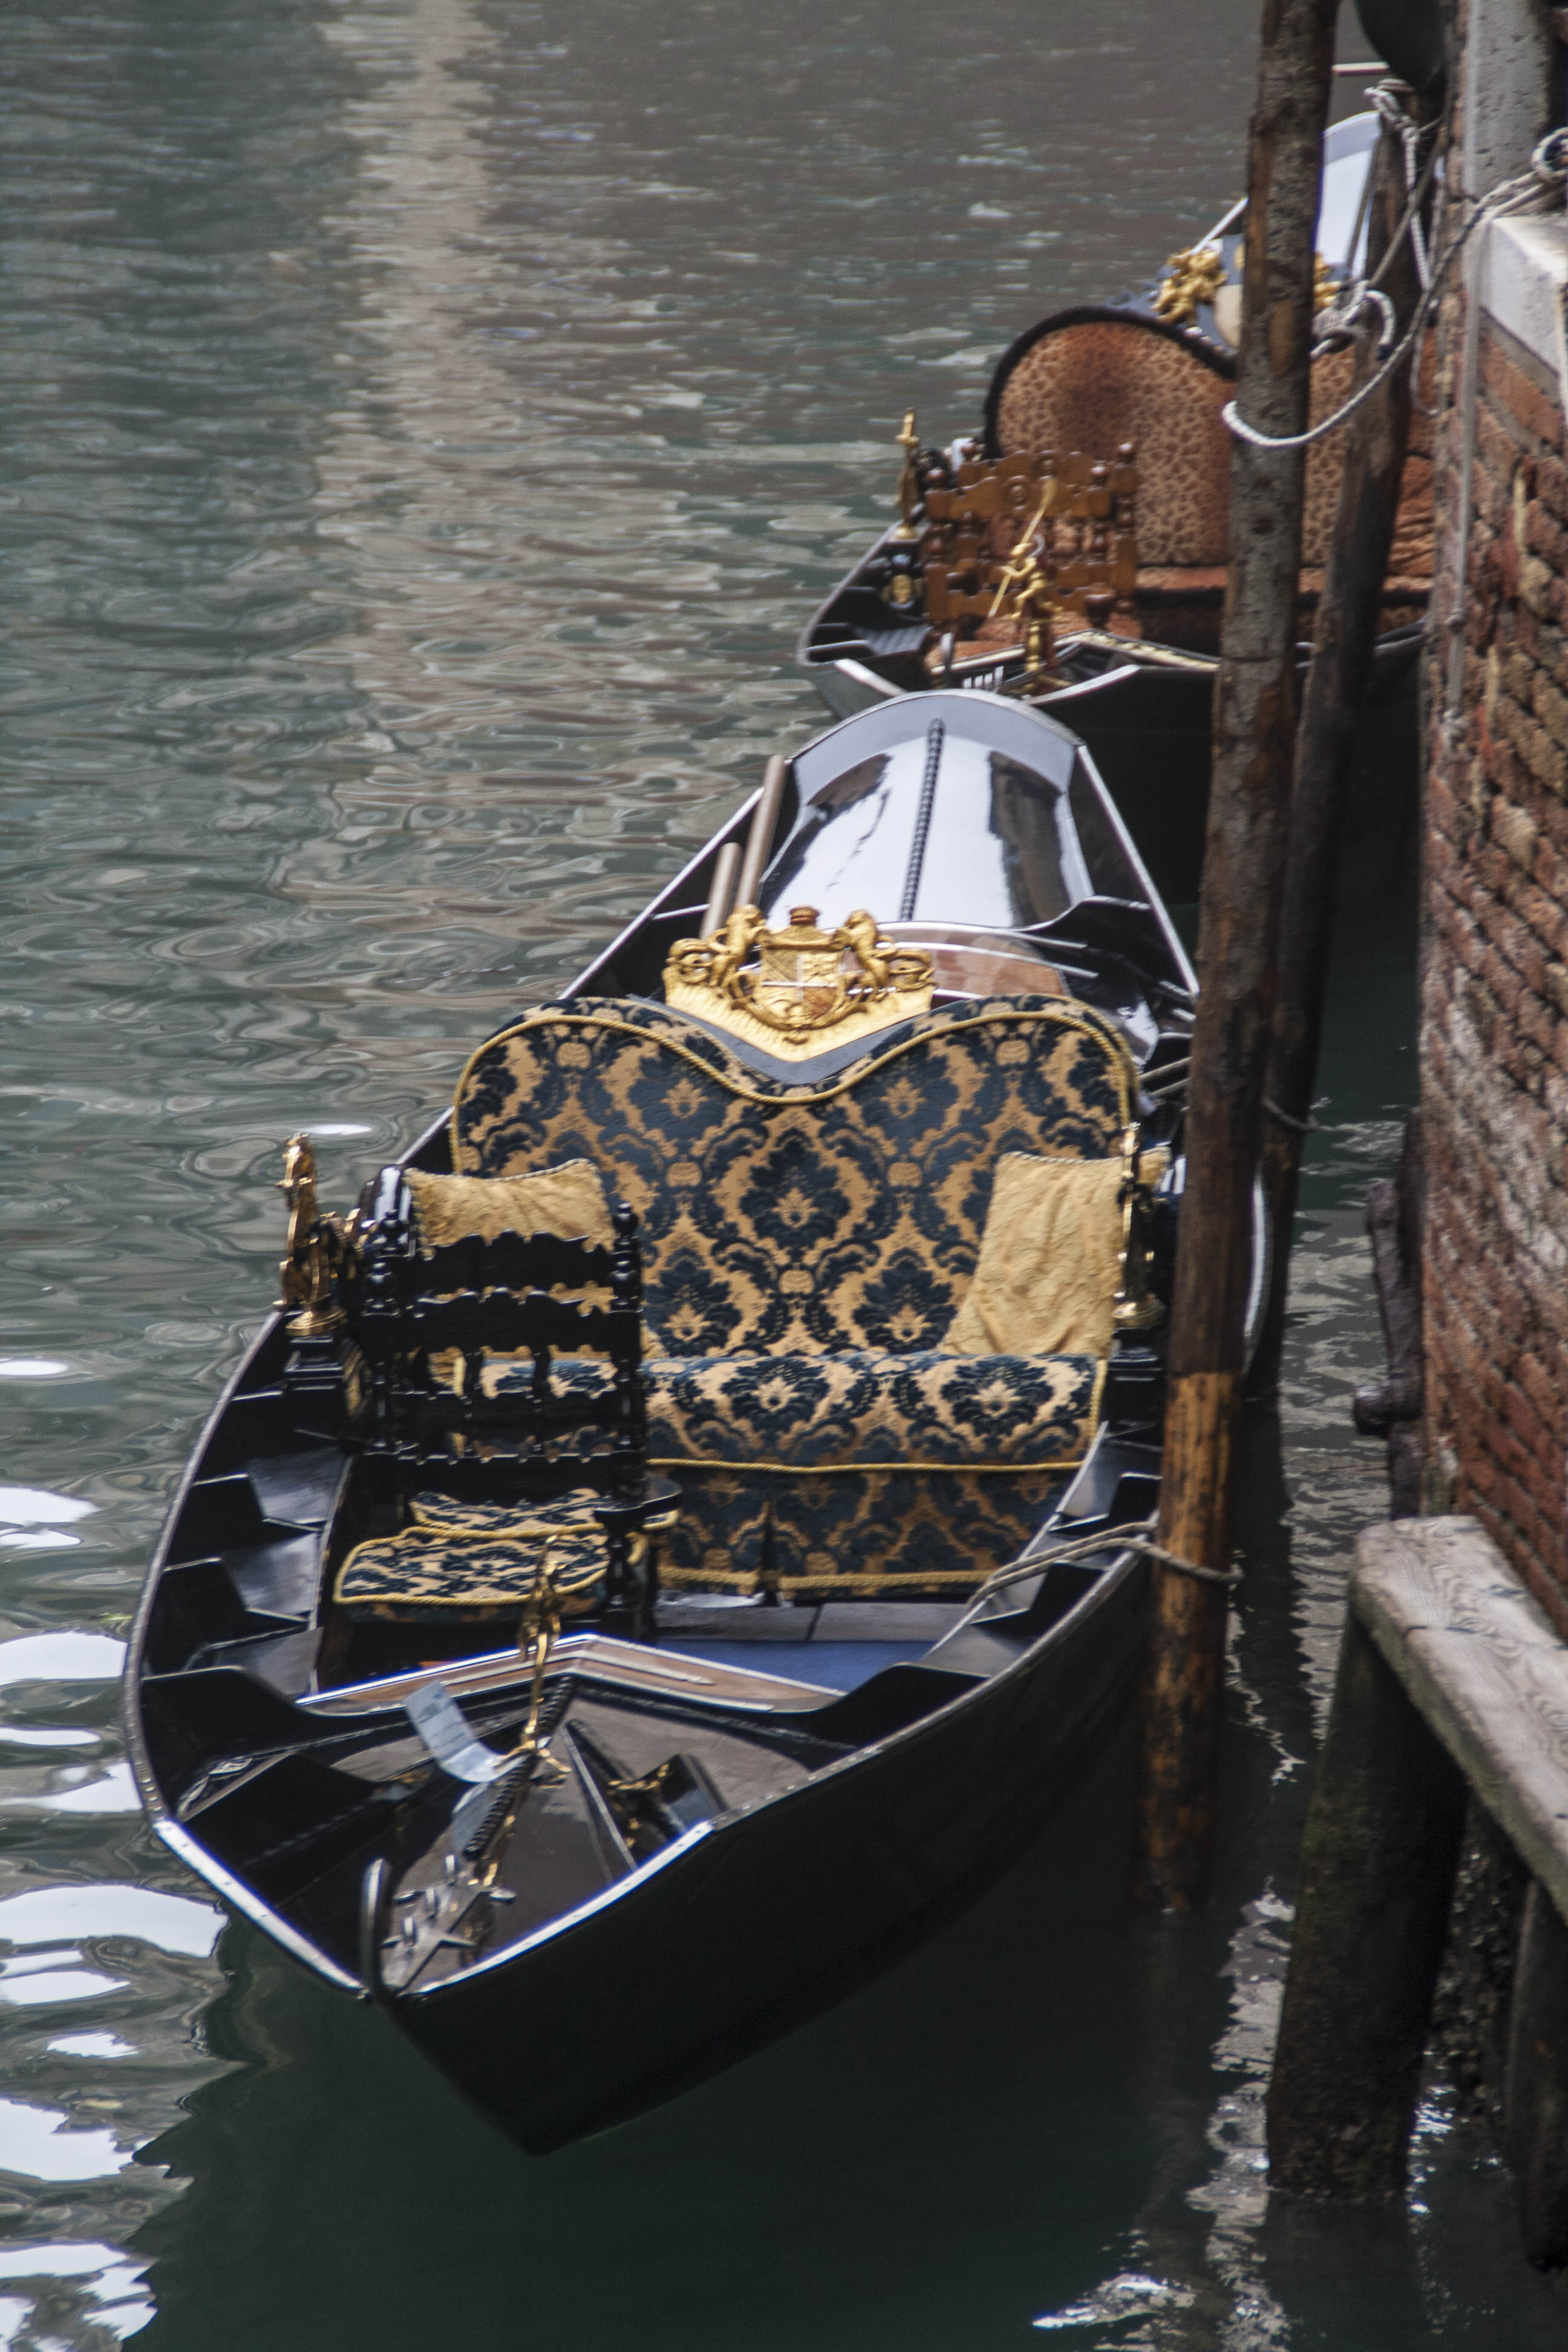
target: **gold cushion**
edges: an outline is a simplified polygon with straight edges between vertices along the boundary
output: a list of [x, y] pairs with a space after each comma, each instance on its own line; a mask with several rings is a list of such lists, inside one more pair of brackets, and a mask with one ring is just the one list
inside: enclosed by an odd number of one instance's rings
[[[1016, 1152], [1005, 1154], [998, 1163], [973, 1279], [942, 1343], [947, 1353], [972, 1356], [1107, 1355], [1112, 1335], [1113, 1304], [1121, 1276], [1121, 1215], [1117, 1199], [1122, 1178], [1121, 1159], [1043, 1157]], [[1165, 1152], [1144, 1152], [1143, 1168], [1148, 1181], [1157, 1181], [1168, 1160]]]
[[416, 1234], [422, 1255], [473, 1237], [488, 1243], [511, 1233], [527, 1239], [540, 1234], [610, 1249], [614, 1237], [609, 1209], [598, 1169], [584, 1158], [520, 1175], [502, 1177], [436, 1174], [408, 1170], [406, 1177], [414, 1204]]

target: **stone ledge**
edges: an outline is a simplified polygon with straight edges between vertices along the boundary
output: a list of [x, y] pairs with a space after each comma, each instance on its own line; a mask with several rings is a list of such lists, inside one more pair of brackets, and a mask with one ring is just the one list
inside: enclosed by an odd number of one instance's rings
[[1563, 1916], [1568, 1916], [1568, 1644], [1474, 1518], [1451, 1517], [1382, 1523], [1361, 1531], [1351, 1579], [1350, 1604], [1422, 1716]]
[[1564, 341], [1563, 303], [1568, 279], [1568, 215], [1554, 213], [1517, 216], [1493, 222], [1481, 232], [1484, 241], [1478, 268], [1483, 311], [1549, 369], [1558, 383], [1560, 401], [1568, 409], [1568, 352]]

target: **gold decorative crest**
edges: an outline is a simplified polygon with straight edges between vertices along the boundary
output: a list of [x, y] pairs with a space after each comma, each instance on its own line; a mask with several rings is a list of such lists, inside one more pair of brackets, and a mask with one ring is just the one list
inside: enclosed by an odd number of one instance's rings
[[933, 976], [930, 956], [879, 937], [875, 918], [858, 909], [830, 933], [818, 929], [816, 908], [796, 907], [784, 930], [771, 930], [756, 905], [740, 907], [710, 939], [677, 942], [665, 967], [664, 984], [668, 1004], [783, 1057], [806, 1057], [930, 1010]]
[[1182, 250], [1168, 258], [1163, 279], [1152, 306], [1155, 315], [1172, 325], [1191, 324], [1199, 308], [1211, 305], [1226, 278], [1226, 265], [1218, 249], [1202, 247]]

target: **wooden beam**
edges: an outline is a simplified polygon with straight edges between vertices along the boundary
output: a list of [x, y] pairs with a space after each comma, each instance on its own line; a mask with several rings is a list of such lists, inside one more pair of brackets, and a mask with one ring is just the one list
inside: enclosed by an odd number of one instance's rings
[[1352, 1607], [1412, 1700], [1534, 1876], [1543, 1884], [1559, 1911], [1568, 1916], [1568, 1645], [1476, 1521], [1454, 1516], [1383, 1523], [1359, 1537], [1351, 1594]]
[[1513, 2179], [1525, 2253], [1541, 2269], [1560, 2269], [1568, 2264], [1568, 1927], [1540, 1881], [1532, 1881], [1527, 1896], [1519, 1948], [1510, 2018], [1504, 2114], [1504, 2151]]
[[[1343, 465], [1296, 748], [1288, 863], [1280, 919], [1279, 993], [1273, 1023], [1266, 1094], [1283, 1117], [1270, 1116], [1264, 1127], [1260, 1171], [1274, 1238], [1270, 1289], [1258, 1354], [1249, 1374], [1249, 1393], [1271, 1398], [1277, 1390], [1301, 1157], [1318, 1071], [1339, 867], [1356, 739], [1371, 675], [1407, 448], [1411, 400], [1409, 362], [1363, 404], [1345, 428]], [[1385, 259], [1405, 201], [1403, 142], [1393, 126], [1384, 121], [1373, 160], [1366, 261], [1368, 276]], [[1409, 325], [1421, 290], [1408, 238], [1389, 260], [1383, 283], [1401, 336]], [[1373, 328], [1362, 334], [1355, 375], [1358, 386], [1380, 363]]]
[[1300, 2194], [1375, 2200], [1400, 2195], [1465, 1818], [1463, 1779], [1352, 1609], [1346, 1620], [1332, 1707], [1307, 1824], [1291, 1955], [1267, 2111], [1271, 2189]]
[[[1295, 737], [1295, 650], [1304, 463], [1301, 450], [1258, 447], [1238, 437], [1233, 444], [1230, 561], [1214, 710], [1214, 760], [1201, 899], [1198, 999], [1184, 1141], [1186, 1159], [1173, 1306], [1159, 1542], [1176, 1558], [1211, 1570], [1229, 1568], [1235, 1426], [1241, 1402], [1245, 1308], [1250, 1272], [1253, 1192], [1275, 983], [1275, 951]], [[1308, 416], [1315, 231], [1337, 0], [1265, 0], [1250, 145], [1237, 410], [1244, 423], [1274, 439], [1300, 433]], [[1227, 1598], [1226, 1588], [1157, 1564], [1143, 1684], [1133, 1872], [1133, 1898], [1148, 1906], [1187, 1910], [1205, 1899], [1212, 1857]]]
[[1568, 1644], [1473, 1519], [1402, 1519], [1365, 1530], [1358, 1540], [1340, 1674], [1303, 1851], [1303, 1874], [1268, 2106], [1271, 2181], [1286, 2192], [1369, 2197], [1398, 2194], [1468, 1789], [1531, 1873], [1510, 2021], [1505, 2134], [1529, 2255], [1544, 2267], [1568, 2263]]

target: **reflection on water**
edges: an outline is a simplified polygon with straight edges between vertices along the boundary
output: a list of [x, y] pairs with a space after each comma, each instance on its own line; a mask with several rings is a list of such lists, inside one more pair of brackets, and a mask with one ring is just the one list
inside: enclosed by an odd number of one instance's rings
[[1128, 1926], [1123, 1910], [1124, 1743], [1035, 1855], [964, 1922], [861, 1998], [660, 2116], [540, 2165], [471, 2117], [374, 2014], [328, 2000], [245, 1929], [226, 1930], [137, 1816], [117, 1729], [119, 1641], [173, 1477], [272, 1288], [280, 1139], [311, 1127], [332, 1196], [418, 1131], [478, 1036], [575, 971], [756, 779], [763, 755], [816, 723], [787, 657], [799, 622], [889, 509], [896, 424], [910, 400], [932, 436], [969, 426], [993, 355], [1047, 307], [1114, 288], [1203, 227], [1236, 188], [1255, 1], [879, 8], [503, 0], [16, 0], [8, 13], [0, 196], [9, 298], [1, 399], [5, 859], [0, 926], [0, 1411], [6, 1440], [0, 1499], [0, 2343], [275, 2350], [465, 2344], [985, 2352], [1037, 2328], [1066, 2347], [1544, 2345], [1556, 2307], [1511, 2255], [1501, 2190], [1432, 2104], [1413, 2214], [1341, 2233], [1264, 2216], [1259, 2103], [1308, 1759], [1331, 1675], [1345, 1537], [1382, 1499], [1376, 1454], [1348, 1437], [1342, 1399], [1376, 1357], [1357, 1205], [1411, 1092], [1399, 951], [1353, 940], [1306, 1223], [1285, 1427], [1252, 1433], [1222, 1885], [1209, 1916], [1178, 1931]]

